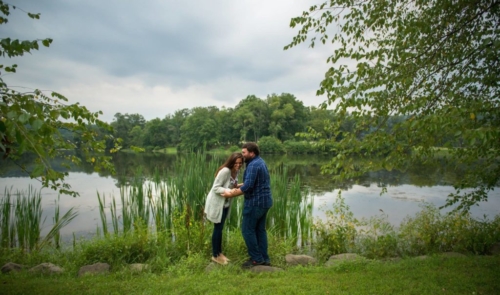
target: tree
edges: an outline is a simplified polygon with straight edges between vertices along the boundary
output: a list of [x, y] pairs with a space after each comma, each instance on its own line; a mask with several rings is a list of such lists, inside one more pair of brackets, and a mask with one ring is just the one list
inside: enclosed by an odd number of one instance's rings
[[143, 142], [145, 146], [162, 147], [167, 147], [168, 143], [168, 128], [166, 122], [166, 120], [162, 120], [158, 118], [154, 119], [146, 123], [145, 131], [143, 136], [144, 138]]
[[324, 138], [328, 140], [332, 138], [332, 134], [329, 127], [331, 122], [334, 118], [333, 114], [332, 116], [333, 111], [327, 109], [314, 107], [309, 107], [309, 120], [306, 125], [307, 127], [312, 129], [311, 131], [316, 133], [320, 138]]
[[134, 127], [139, 126], [143, 131], [146, 122], [143, 116], [139, 114], [131, 114], [125, 113], [127, 114], [116, 113], [112, 122], [111, 125], [114, 129], [114, 133], [115, 137], [122, 139], [122, 146], [125, 148], [131, 148], [129, 147], [135, 148], [132, 142], [133, 140], [131, 132]]
[[[469, 167], [462, 179], [454, 184], [456, 192], [448, 197], [447, 205], [458, 203], [458, 209], [468, 210], [471, 206], [487, 198], [487, 193], [498, 184], [500, 176], [499, 156], [500, 118], [499, 80], [500, 68], [500, 2], [496, 0], [427, 0], [419, 1], [397, 0], [385, 1], [333, 0], [311, 7], [300, 16], [291, 19], [290, 27], [299, 29], [291, 43], [285, 46], [286, 50], [310, 39], [310, 46], [314, 47], [317, 41], [332, 44], [333, 54], [326, 59], [331, 65], [320, 85], [317, 95], [327, 95], [323, 107], [332, 106], [340, 120], [332, 123], [332, 131], [339, 132], [342, 120], [351, 114], [356, 123], [352, 132], [344, 132], [341, 140], [333, 143], [338, 155], [322, 171], [333, 174], [336, 179], [348, 179], [378, 168], [371, 164], [361, 167], [354, 165], [355, 158], [381, 157], [385, 166], [403, 169], [409, 165], [435, 160], [438, 145], [447, 148], [447, 155], [442, 160]], [[408, 119], [387, 126], [390, 116], [401, 116]], [[443, 135], [448, 135], [447, 140], [443, 142]], [[360, 136], [366, 129], [371, 131]]]
[[222, 109], [216, 113], [216, 122], [219, 127], [219, 131], [218, 140], [221, 145], [238, 145], [240, 136], [240, 132], [234, 127], [235, 123], [234, 109], [222, 107]]
[[164, 120], [167, 122], [168, 130], [169, 137], [171, 145], [176, 146], [180, 144], [181, 142], [181, 128], [189, 114], [189, 110], [186, 108], [183, 109], [175, 111], [174, 115], [172, 116], [170, 115], [166, 116]]
[[269, 128], [269, 133], [275, 137], [283, 141], [293, 139], [296, 133], [305, 131], [305, 122], [308, 120], [307, 115], [308, 113], [306, 108], [301, 101], [297, 100], [293, 94], [283, 93], [280, 95], [272, 94], [267, 97], [267, 104], [269, 105], [270, 119]]
[[181, 145], [184, 150], [200, 150], [204, 148], [209, 149], [213, 147], [218, 141], [218, 133], [219, 127], [216, 120], [216, 115], [219, 110], [215, 107], [196, 107], [192, 109], [190, 116], [189, 114], [181, 128], [181, 136], [182, 140]]
[[[55, 171], [48, 160], [55, 158], [64, 158], [63, 166], [68, 168], [70, 164], [80, 164], [83, 160], [92, 164], [96, 170], [104, 168], [113, 169], [110, 158], [104, 155], [107, 140], [98, 134], [98, 128], [106, 128], [109, 132], [110, 126], [98, 118], [103, 112], [92, 112], [77, 103], [69, 105], [67, 97], [55, 92], [47, 93], [38, 89], [31, 91], [21, 92], [10, 86], [4, 81], [4, 73], [16, 73], [17, 65], [6, 65], [2, 62], [0, 68], [3, 72], [0, 76], [0, 147], [4, 159], [17, 163], [21, 156], [25, 154], [35, 154], [35, 167], [30, 171], [23, 165], [19, 164], [20, 168], [32, 178], [40, 179], [44, 187], [49, 187], [63, 193], [70, 194], [74, 196], [78, 195], [64, 180], [67, 172]], [[5, 58], [19, 57], [38, 49], [40, 45], [47, 47], [52, 43], [52, 39], [44, 39], [21, 41], [7, 37], [0, 40], [0, 55]], [[0, 25], [6, 25], [11, 11], [17, 8], [0, 0]], [[68, 131], [78, 136], [78, 153], [67, 153], [76, 149], [77, 142], [65, 139]], [[36, 20], [40, 18], [40, 14], [26, 13], [29, 18]]]
[[[240, 139], [244, 141], [251, 140], [257, 142], [262, 135], [267, 135], [267, 128], [269, 121], [269, 108], [265, 101], [253, 95], [248, 95], [245, 99], [241, 100], [235, 108], [234, 118], [235, 117], [235, 126], [241, 133]], [[248, 136], [253, 135], [252, 138]]]

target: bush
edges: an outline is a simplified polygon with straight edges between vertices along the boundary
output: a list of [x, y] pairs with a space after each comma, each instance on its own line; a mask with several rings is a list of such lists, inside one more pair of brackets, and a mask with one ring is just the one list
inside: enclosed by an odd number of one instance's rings
[[274, 137], [270, 136], [266, 136], [261, 138], [258, 142], [259, 148], [261, 152], [262, 153], [280, 153], [284, 152], [284, 147], [280, 140]]
[[233, 146], [229, 147], [229, 151], [232, 153], [235, 152], [239, 152], [241, 151], [241, 147], [235, 145], [231, 145]]
[[295, 153], [300, 154], [313, 153], [314, 151], [313, 147], [309, 142], [305, 141], [298, 141], [288, 140], [283, 143], [283, 145], [286, 153]]
[[327, 219], [325, 222], [319, 220], [313, 227], [316, 234], [316, 242], [314, 246], [317, 253], [318, 258], [322, 261], [326, 260], [329, 256], [349, 252], [354, 248], [357, 234], [357, 230], [356, 227], [360, 225], [358, 220], [354, 218], [353, 214], [350, 210], [349, 206], [345, 204], [344, 200], [339, 193], [332, 210], [325, 211]]

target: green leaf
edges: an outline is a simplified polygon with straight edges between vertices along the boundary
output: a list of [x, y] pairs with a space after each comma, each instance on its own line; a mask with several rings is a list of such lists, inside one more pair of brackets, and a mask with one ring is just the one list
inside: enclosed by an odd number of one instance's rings
[[52, 42], [52, 39], [44, 39], [43, 41], [42, 39], [42, 43], [45, 47], [49, 47]]
[[37, 120], [34, 120], [33, 124], [31, 125], [34, 131], [36, 131], [41, 128], [42, 124], [43, 126], [43, 121], [39, 119], [35, 119]]
[[18, 119], [18, 120], [21, 124], [25, 124], [30, 118], [30, 115], [26, 113], [24, 113], [20, 115]]
[[34, 168], [30, 175], [33, 178], [39, 177], [43, 175], [45, 171], [45, 166], [42, 164], [36, 164]]
[[15, 111], [9, 111], [7, 114], [7, 118], [9, 119], [13, 119], [17, 116], [17, 112]]

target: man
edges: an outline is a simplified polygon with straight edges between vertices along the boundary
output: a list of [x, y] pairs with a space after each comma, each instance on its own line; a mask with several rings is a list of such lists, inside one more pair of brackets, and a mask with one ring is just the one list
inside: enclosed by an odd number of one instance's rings
[[267, 166], [261, 157], [258, 145], [252, 142], [247, 142], [242, 147], [242, 152], [246, 165], [243, 178], [243, 185], [236, 189], [223, 193], [222, 196], [227, 197], [232, 197], [244, 194], [244, 202], [242, 228], [242, 234], [245, 241], [250, 259], [241, 266], [244, 268], [250, 268], [257, 265], [270, 265], [270, 259], [268, 253], [268, 244], [266, 226], [266, 219], [267, 213], [272, 205], [272, 197], [270, 185], [270, 178]]

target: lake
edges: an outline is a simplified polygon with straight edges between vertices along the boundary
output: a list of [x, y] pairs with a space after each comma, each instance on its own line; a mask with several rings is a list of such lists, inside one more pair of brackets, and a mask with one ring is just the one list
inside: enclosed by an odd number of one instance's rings
[[[449, 171], [438, 165], [416, 167], [403, 173], [396, 171], [381, 171], [370, 173], [359, 180], [336, 184], [327, 176], [321, 174], [321, 166], [329, 160], [328, 156], [308, 155], [262, 155], [271, 170], [277, 167], [287, 166], [291, 175], [299, 174], [304, 186], [308, 188], [313, 202], [313, 217], [324, 218], [324, 210], [330, 208], [340, 190], [351, 210], [357, 218], [386, 214], [391, 224], [398, 225], [406, 216], [412, 216], [420, 210], [420, 206], [424, 201], [439, 206], [444, 205], [447, 195], [455, 191], [450, 184], [460, 173]], [[71, 236], [74, 232], [76, 236], [94, 234], [101, 225], [97, 192], [102, 196], [105, 195], [107, 205], [113, 196], [119, 199], [121, 186], [126, 185], [140, 167], [144, 175], [152, 175], [155, 169], [169, 170], [177, 155], [120, 153], [114, 156], [116, 175], [112, 175], [107, 172], [95, 173], [90, 166], [75, 167], [70, 171], [66, 181], [81, 195], [75, 198], [65, 195], [60, 196], [60, 209], [62, 214], [72, 207], [77, 207], [78, 216], [66, 227], [61, 231], [62, 235]], [[27, 190], [29, 186], [40, 190], [40, 183], [27, 177], [12, 163], [0, 161], [0, 195], [4, 196], [4, 188], [10, 189], [13, 194], [17, 190]], [[489, 199], [472, 208], [471, 212], [474, 217], [491, 219], [500, 212], [500, 190], [497, 188], [489, 194]], [[58, 193], [46, 188], [41, 191], [45, 218], [45, 231], [51, 226]], [[25, 165], [29, 167], [31, 159], [23, 159]], [[387, 192], [381, 195], [383, 186], [387, 186]], [[58, 162], [54, 161], [53, 166], [58, 168]], [[442, 212], [451, 211], [447, 209]]]

